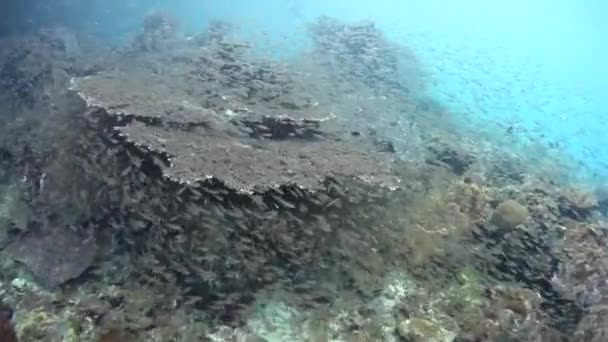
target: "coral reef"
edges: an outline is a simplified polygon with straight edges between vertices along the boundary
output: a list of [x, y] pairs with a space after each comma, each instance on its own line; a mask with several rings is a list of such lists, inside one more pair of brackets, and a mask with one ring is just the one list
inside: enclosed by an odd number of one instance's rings
[[[494, 146], [480, 146], [451, 128], [444, 107], [417, 93], [425, 88], [418, 61], [403, 67], [399, 49], [372, 23], [344, 23], [324, 17], [309, 26], [314, 48], [288, 67], [260, 56], [248, 42], [237, 40], [229, 24], [215, 21], [206, 32], [189, 40], [179, 36], [175, 20], [156, 12], [146, 19], [141, 33], [127, 50], [109, 53], [60, 28], [0, 41], [0, 97], [10, 98], [11, 115], [2, 116], [0, 143], [0, 295], [16, 310], [0, 307], [0, 340], [5, 341], [137, 341], [525, 341], [602, 340], [606, 334], [606, 220], [601, 214], [606, 201], [600, 187], [592, 194], [530, 172], [525, 160]], [[97, 59], [88, 59], [90, 50], [96, 51]]]
[[[72, 87], [90, 108], [71, 118], [78, 134], [64, 141], [64, 156], [43, 162], [25, 193], [38, 218], [29, 234], [20, 236], [6, 252], [25, 265], [50, 288], [61, 285], [77, 277], [94, 264], [96, 247], [131, 257], [131, 279], [152, 288], [170, 290], [178, 304], [206, 309], [219, 320], [238, 324], [256, 292], [267, 286], [284, 284], [303, 294], [299, 304], [331, 301], [332, 292], [318, 286], [331, 268], [345, 272], [344, 284], [354, 280], [353, 291], [371, 292], [376, 275], [384, 271], [383, 257], [373, 252], [371, 234], [355, 224], [359, 202], [380, 203], [391, 188], [399, 184], [388, 157], [340, 141], [340, 133], [323, 126], [335, 116], [312, 106], [304, 92], [295, 92], [291, 74], [268, 62], [247, 59], [246, 46], [215, 39], [202, 50], [183, 40], [174, 53], [148, 49], [142, 54], [128, 52], [114, 70], [72, 79]], [[155, 64], [171, 59], [175, 67], [155, 70]], [[67, 259], [60, 258], [59, 249], [71, 251]], [[67, 212], [64, 205], [78, 209]]]

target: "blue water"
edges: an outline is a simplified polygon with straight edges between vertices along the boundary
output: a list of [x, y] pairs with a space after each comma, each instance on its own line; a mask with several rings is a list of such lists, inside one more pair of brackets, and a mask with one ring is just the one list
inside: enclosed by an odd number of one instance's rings
[[372, 19], [391, 39], [412, 48], [429, 71], [431, 79], [430, 95], [450, 109], [456, 118], [462, 118], [462, 124], [481, 131], [503, 143], [505, 128], [515, 127], [515, 138], [505, 142], [513, 144], [514, 151], [531, 143], [552, 144], [556, 150], [577, 162], [582, 179], [600, 182], [608, 177], [608, 146], [608, 97], [608, 48], [607, 44], [608, 26], [603, 19], [608, 12], [608, 2], [599, 0], [583, 0], [493, 1], [471, 0], [456, 1], [438, 0], [415, 1], [393, 0], [360, 1], [352, 0], [277, 0], [251, 1], [243, 0], [221, 1], [200, 0], [112, 1], [93, 0], [85, 5], [76, 1], [64, 0], [54, 3], [34, 1], [37, 5], [27, 10], [31, 26], [58, 22], [78, 27], [81, 31], [115, 43], [127, 41], [140, 29], [143, 18], [152, 11], [163, 10], [178, 17], [184, 32], [198, 32], [212, 19], [220, 18], [239, 23], [242, 31], [255, 39], [260, 49], [273, 51], [277, 57], [288, 55], [306, 46], [305, 24], [320, 15], [325, 14], [344, 20]]

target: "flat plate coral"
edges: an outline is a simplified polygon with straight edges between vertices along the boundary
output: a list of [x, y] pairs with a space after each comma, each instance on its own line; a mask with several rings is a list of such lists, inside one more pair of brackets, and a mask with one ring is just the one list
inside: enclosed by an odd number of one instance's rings
[[[89, 105], [101, 109], [97, 112], [114, 123], [112, 131], [119, 134], [130, 145], [144, 152], [153, 152], [167, 157], [165, 165], [160, 165], [166, 177], [183, 183], [201, 181], [208, 178], [217, 178], [231, 188], [242, 192], [262, 191], [286, 184], [295, 184], [308, 189], [320, 189], [324, 180], [332, 176], [351, 177], [395, 187], [399, 181], [393, 176], [390, 156], [367, 151], [347, 144], [334, 132], [324, 129], [324, 122], [331, 119], [333, 115], [314, 106], [314, 101], [302, 93], [293, 77], [273, 64], [251, 61], [241, 53], [237, 53], [238, 48], [228, 44], [220, 44], [203, 48], [183, 48], [177, 56], [164, 53], [146, 54], [125, 62], [116, 70], [97, 75], [72, 79], [72, 87]], [[165, 59], [172, 62], [171, 67], [158, 67]]]

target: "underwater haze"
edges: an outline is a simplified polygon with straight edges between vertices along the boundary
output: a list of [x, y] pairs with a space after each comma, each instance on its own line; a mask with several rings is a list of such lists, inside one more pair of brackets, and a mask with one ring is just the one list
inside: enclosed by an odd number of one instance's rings
[[14, 0], [0, 3], [0, 342], [57, 341], [129, 342], [134, 341], [286, 341], [339, 342], [608, 341], [608, 113], [608, 2], [597, 0], [510, 1], [320, 0], [125, 0]]

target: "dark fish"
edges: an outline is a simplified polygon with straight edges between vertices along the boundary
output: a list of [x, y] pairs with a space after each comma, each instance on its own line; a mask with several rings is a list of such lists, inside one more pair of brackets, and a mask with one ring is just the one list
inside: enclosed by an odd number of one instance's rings
[[266, 204], [265, 204], [263, 199], [261, 196], [255, 195], [250, 197], [252, 198], [251, 199], [254, 204], [258, 207], [262, 209], [264, 209], [266, 208]]
[[[220, 258], [216, 255], [212, 254], [208, 254], [206, 255], [201, 257], [200, 259], [205, 262], [211, 264], [218, 260]], [[230, 258], [227, 259], [227, 260], [228, 261]]]
[[[129, 220], [129, 224], [136, 230], [146, 229], [144, 228], [146, 228], [148, 224], [145, 222], [138, 219], [130, 218]], [[122, 225], [116, 225], [119, 227]]]
[[270, 194], [273, 199], [277, 203], [282, 207], [290, 209], [295, 209], [296, 207], [294, 204], [280, 197], [280, 196], [273, 193]]
[[204, 298], [197, 296], [190, 296], [192, 297], [188, 297], [182, 304], [186, 306], [189, 306], [194, 305], [200, 302], [204, 302]]
[[121, 173], [120, 176], [122, 177], [126, 177], [128, 173], [129, 174], [132, 170], [132, 165], [130, 165], [124, 169]]
[[189, 187], [187, 186], [183, 186], [175, 193], [179, 196], [181, 196], [185, 191], [189, 189]]
[[191, 274], [190, 270], [180, 263], [173, 260], [172, 261], [170, 257], [169, 260], [169, 261], [173, 270], [181, 274], [182, 275], [189, 275]]
[[224, 215], [223, 209], [216, 205], [211, 205], [207, 207], [211, 210], [211, 213], [215, 215], [217, 217], [223, 217]]
[[300, 203], [298, 207], [300, 213], [305, 214], [306, 214], [310, 212], [310, 210], [306, 204], [302, 203]]
[[227, 215], [231, 216], [232, 217], [241, 219], [245, 218], [245, 216], [243, 212], [238, 208], [232, 206], [229, 208], [231, 209], [226, 211]]
[[237, 227], [238, 228], [243, 231], [248, 231], [249, 229], [249, 228], [246, 224], [246, 223], [239, 221], [238, 220], [235, 224]]
[[209, 214], [209, 213], [200, 206], [191, 203], [187, 203], [186, 206], [186, 211], [192, 215], [195, 216], [197, 216], [204, 213]]
[[183, 228], [179, 225], [172, 223], [166, 223], [165, 225], [169, 230], [173, 232], [177, 232], [179, 233], [183, 232]]
[[314, 215], [317, 221], [318, 227], [321, 231], [328, 233], [330, 233], [332, 232], [332, 228], [331, 226], [323, 216], [318, 215]]
[[297, 186], [292, 188], [292, 192], [294, 193], [295, 197], [302, 199], [307, 197], [305, 192]]
[[338, 198], [335, 199], [327, 203], [323, 206], [323, 209], [324, 211], [332, 207], [335, 207], [340, 208], [341, 206], [341, 200]]

